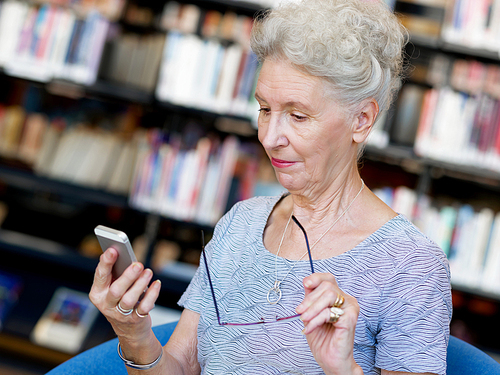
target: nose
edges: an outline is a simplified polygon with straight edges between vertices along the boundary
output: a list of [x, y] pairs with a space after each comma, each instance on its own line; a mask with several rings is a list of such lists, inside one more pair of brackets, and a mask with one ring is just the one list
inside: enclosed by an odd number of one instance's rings
[[271, 113], [264, 116], [259, 116], [258, 125], [258, 136], [259, 140], [265, 149], [268, 150], [285, 147], [288, 146], [289, 142], [287, 135], [286, 127], [286, 123], [280, 114], [271, 112]]

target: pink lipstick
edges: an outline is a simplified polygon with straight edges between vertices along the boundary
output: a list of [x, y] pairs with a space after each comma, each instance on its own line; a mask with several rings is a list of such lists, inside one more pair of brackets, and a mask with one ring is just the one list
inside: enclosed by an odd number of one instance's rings
[[293, 165], [296, 162], [287, 161], [274, 158], [271, 158], [271, 162], [274, 167], [279, 168], [285, 168]]

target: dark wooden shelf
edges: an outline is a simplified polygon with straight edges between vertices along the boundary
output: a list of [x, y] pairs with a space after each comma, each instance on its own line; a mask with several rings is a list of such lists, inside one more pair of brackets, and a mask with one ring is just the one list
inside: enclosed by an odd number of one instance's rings
[[128, 197], [124, 195], [116, 194], [100, 189], [96, 189], [60, 180], [56, 180], [48, 177], [38, 175], [28, 170], [19, 169], [0, 165], [0, 180], [8, 184], [25, 190], [40, 191], [58, 194], [86, 201], [92, 203], [103, 204], [123, 208], [128, 207]]
[[30, 362], [36, 361], [54, 367], [73, 357], [71, 355], [47, 348], [36, 345], [29, 340], [12, 334], [4, 333], [0, 333], [0, 351], [21, 357], [29, 358]]

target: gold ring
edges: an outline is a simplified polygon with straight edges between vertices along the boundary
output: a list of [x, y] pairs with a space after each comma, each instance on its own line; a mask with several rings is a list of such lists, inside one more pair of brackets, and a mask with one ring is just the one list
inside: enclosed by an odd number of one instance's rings
[[343, 296], [342, 295], [338, 293], [335, 301], [332, 306], [334, 307], [338, 307], [338, 308], [342, 306], [345, 300]]
[[330, 317], [328, 322], [331, 323], [336, 323], [339, 319], [344, 313], [344, 312], [345, 311], [338, 307], [333, 306], [331, 307], [330, 308]]

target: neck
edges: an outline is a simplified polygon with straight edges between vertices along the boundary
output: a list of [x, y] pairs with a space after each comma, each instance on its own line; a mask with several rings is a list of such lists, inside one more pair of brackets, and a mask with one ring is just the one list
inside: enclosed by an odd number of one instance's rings
[[297, 194], [291, 193], [292, 201], [292, 208], [294, 215], [302, 224], [306, 228], [315, 228], [318, 230], [324, 229], [340, 216], [352, 202], [359, 192], [362, 186], [362, 181], [357, 170], [352, 173], [347, 174], [336, 179], [328, 188], [321, 192], [316, 192], [313, 194]]

